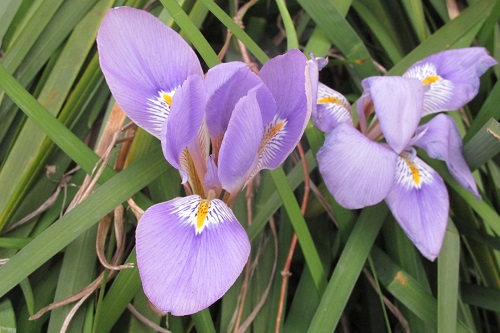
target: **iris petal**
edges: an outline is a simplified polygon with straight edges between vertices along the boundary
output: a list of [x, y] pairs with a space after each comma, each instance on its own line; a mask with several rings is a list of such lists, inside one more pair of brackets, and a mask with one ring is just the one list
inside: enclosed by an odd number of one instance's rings
[[444, 114], [438, 114], [432, 120], [418, 128], [417, 132], [425, 131], [425, 134], [420, 137], [415, 143], [416, 146], [420, 147], [426, 151], [430, 157], [445, 161], [450, 172], [460, 185], [476, 196], [479, 201], [481, 198], [478, 192], [476, 184], [469, 168], [463, 156], [462, 147], [462, 141], [456, 125], [452, 118]]
[[479, 47], [469, 47], [471, 48], [455, 49], [441, 52], [428, 57], [416, 63], [405, 72], [404, 76], [419, 79], [430, 88], [425, 94], [425, 108], [424, 115], [440, 111], [455, 110], [461, 108], [473, 98], [477, 94], [480, 82], [479, 77], [490, 67], [497, 63], [495, 59], [488, 55], [486, 49]]
[[174, 31], [166, 26], [154, 16], [144, 11], [126, 7], [119, 7], [109, 11], [103, 20], [97, 37], [100, 65], [112, 93], [120, 106], [129, 117], [140, 126], [160, 139], [162, 127], [170, 112], [169, 101], [176, 89], [191, 75], [203, 75], [202, 69], [195, 53], [183, 39]]
[[398, 158], [395, 181], [386, 199], [388, 205], [393, 215], [407, 235], [423, 255], [430, 260], [434, 260], [439, 254], [442, 244], [448, 219], [449, 207], [449, 199], [445, 185], [441, 177], [430, 167], [417, 157], [412, 157], [405, 153]]
[[[191, 144], [195, 143], [195, 139], [198, 138], [202, 124], [207, 97], [203, 81], [201, 77], [196, 75], [188, 78], [178, 91], [174, 97], [170, 116], [163, 128], [162, 139], [162, 146], [165, 157], [170, 164], [181, 172], [182, 178], [184, 184], [188, 179], [189, 170], [182, 166], [181, 160], [186, 150]], [[206, 167], [206, 161], [199, 161], [205, 169]], [[194, 158], [202, 158], [199, 156], [190, 156]]]
[[310, 80], [309, 69], [305, 56], [299, 50], [290, 50], [285, 54], [269, 60], [262, 68], [260, 72], [260, 77], [272, 94], [276, 102], [277, 108], [276, 114], [272, 120], [266, 123], [263, 116], [263, 121], [266, 126], [262, 143], [260, 167], [270, 169], [278, 167], [292, 151], [303, 134], [311, 113], [315, 100], [312, 95], [312, 84]]
[[318, 151], [317, 158], [320, 171], [329, 190], [340, 205], [350, 209], [357, 209], [375, 204], [383, 200], [386, 196], [393, 183], [397, 155], [392, 151], [368, 139], [350, 125], [342, 122], [327, 135], [324, 146]]
[[250, 89], [262, 84], [260, 78], [249, 69], [247, 65], [241, 62], [231, 62], [218, 65], [212, 68], [208, 71], [205, 79], [207, 91], [209, 98], [207, 102], [206, 116], [206, 122], [212, 140], [223, 135], [227, 128], [231, 114], [236, 104], [242, 97], [247, 95]]
[[316, 112], [312, 112], [312, 119], [315, 127], [324, 132], [329, 132], [341, 122], [345, 122], [353, 125], [351, 113], [351, 105], [343, 95], [323, 84], [319, 82], [318, 88]]
[[[393, 148], [396, 153], [400, 153], [407, 146], [417, 127], [422, 115], [424, 96], [424, 90], [420, 81], [401, 77], [387, 76], [389, 77], [373, 77], [363, 80], [363, 85], [365, 92], [373, 102], [376, 114], [379, 120], [381, 129], [389, 145]], [[367, 102], [363, 100], [363, 102], [357, 105], [364, 104]]]
[[[194, 195], [183, 198], [178, 198], [152, 206], [144, 213], [137, 227], [136, 236], [137, 263], [145, 294], [154, 305], [165, 312], [170, 312], [174, 315], [185, 315], [197, 312], [209, 306], [223, 296], [240, 274], [249, 256], [250, 244], [246, 233], [229, 208], [221, 201], [217, 199], [211, 201], [203, 200], [198, 196]], [[200, 214], [203, 218], [200, 224]]]
[[219, 164], [219, 178], [224, 189], [233, 194], [239, 192], [256, 166], [259, 146], [262, 138], [263, 128], [261, 112], [261, 108], [265, 108], [269, 105], [259, 103], [258, 94], [258, 89], [254, 89], [246, 96], [240, 99], [235, 108], [232, 115], [220, 149]]

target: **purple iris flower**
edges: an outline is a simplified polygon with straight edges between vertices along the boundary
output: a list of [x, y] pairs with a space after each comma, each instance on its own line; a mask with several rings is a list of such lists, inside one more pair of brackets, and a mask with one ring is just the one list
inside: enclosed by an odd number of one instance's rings
[[154, 205], [143, 214], [136, 231], [137, 263], [144, 291], [151, 302], [161, 310], [177, 315], [191, 314], [206, 308], [223, 296], [240, 274], [249, 256], [250, 243], [247, 235], [230, 208], [240, 191], [259, 170], [276, 168], [286, 159], [302, 135], [315, 103], [313, 97], [316, 92], [313, 78], [317, 77], [317, 68], [309, 63], [301, 52], [294, 50], [270, 60], [262, 68], [259, 75], [254, 74], [244, 63], [234, 62], [217, 65], [204, 74], [195, 53], [179, 35], [147, 12], [125, 7], [109, 10], [104, 19], [97, 38], [101, 67], [111, 91], [120, 106], [135, 123], [160, 139], [166, 160], [179, 171], [190, 195]]
[[362, 81], [364, 92], [357, 103], [359, 126], [355, 128], [350, 117], [350, 105], [339, 93], [323, 85], [318, 88], [318, 106], [312, 116], [316, 127], [329, 132], [317, 156], [320, 171], [329, 190], [340, 205], [350, 209], [357, 209], [376, 204], [385, 200], [393, 215], [407, 235], [424, 256], [433, 261], [438, 256], [443, 240], [449, 214], [449, 200], [446, 187], [440, 175], [417, 156], [414, 146], [424, 149], [430, 157], [445, 161], [451, 174], [461, 185], [480, 199], [475, 182], [462, 154], [462, 141], [453, 118], [440, 113], [424, 125], [418, 126], [422, 116], [435, 112], [460, 108], [477, 94], [480, 75], [497, 62], [481, 48], [469, 48], [441, 52], [416, 63], [401, 77], [371, 77]]

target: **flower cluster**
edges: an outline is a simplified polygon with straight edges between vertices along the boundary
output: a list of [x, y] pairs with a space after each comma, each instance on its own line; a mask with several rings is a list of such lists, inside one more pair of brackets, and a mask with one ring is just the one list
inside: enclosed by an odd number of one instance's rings
[[497, 62], [483, 49], [478, 47], [445, 51], [431, 56], [414, 64], [401, 76], [370, 77], [362, 81], [364, 91], [357, 103], [358, 127], [354, 127], [350, 113], [351, 107], [343, 95], [321, 84], [318, 89], [318, 106], [312, 116], [315, 126], [328, 133], [324, 145], [317, 154], [320, 171], [329, 190], [340, 205], [350, 209], [357, 209], [376, 204], [384, 200], [401, 227], [424, 256], [432, 261], [439, 255], [448, 219], [449, 207], [448, 194], [442, 177], [417, 156], [414, 146], [425, 150], [431, 158], [442, 160], [446, 163], [451, 174], [459, 184], [480, 199], [475, 182], [462, 154], [462, 141], [453, 119], [446, 114], [438, 114], [425, 124], [418, 126], [422, 117], [434, 113], [461, 108], [477, 94], [479, 87], [479, 77]]
[[308, 62], [300, 51], [292, 50], [267, 62], [262, 68], [259, 75], [254, 74], [243, 62], [233, 62], [217, 65], [204, 74], [196, 54], [180, 36], [147, 12], [125, 7], [109, 10], [102, 23], [97, 39], [101, 67], [112, 94], [125, 113], [139, 126], [160, 139], [165, 158], [173, 166], [178, 169], [190, 195], [154, 205], [147, 210], [139, 221], [136, 233], [137, 264], [145, 293], [151, 302], [161, 310], [177, 315], [191, 314], [208, 307], [226, 292], [242, 271], [250, 252], [250, 243], [246, 232], [234, 215], [230, 207], [243, 187], [259, 170], [276, 168], [287, 158], [301, 137], [315, 105], [317, 78], [317, 62]]

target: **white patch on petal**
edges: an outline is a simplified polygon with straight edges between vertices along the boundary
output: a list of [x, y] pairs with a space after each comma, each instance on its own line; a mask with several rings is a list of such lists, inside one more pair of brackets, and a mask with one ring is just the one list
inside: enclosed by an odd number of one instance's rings
[[432, 175], [433, 171], [430, 167], [417, 157], [412, 156], [410, 153], [404, 152], [398, 157], [396, 165], [395, 182], [401, 186], [406, 190], [420, 189], [423, 184], [429, 184], [433, 182], [433, 177]]
[[438, 74], [435, 66], [431, 63], [424, 63], [421, 65], [410, 68], [403, 76], [420, 80], [422, 83], [430, 88], [425, 92], [424, 107], [424, 111], [423, 116], [430, 113], [444, 110], [442, 105], [446, 105], [448, 101], [452, 98], [454, 86], [452, 82], [443, 78]]
[[176, 88], [171, 91], [167, 92], [160, 90], [157, 97], [148, 99], [148, 110], [147, 114], [149, 118], [149, 120], [153, 125], [155, 129], [158, 133], [161, 133], [163, 125], [168, 117], [170, 112], [171, 106], [171, 102], [177, 88]]
[[427, 78], [435, 76], [439, 76], [436, 67], [431, 63], [424, 63], [419, 66], [414, 66], [404, 73], [403, 77], [412, 78], [418, 79], [424, 83], [424, 82]]
[[317, 106], [316, 114], [313, 114], [313, 122], [316, 127], [322, 131], [329, 132], [340, 123], [345, 122], [353, 125], [351, 113], [351, 106], [347, 99], [341, 94], [323, 84], [319, 83], [318, 87]]
[[194, 195], [176, 200], [172, 212], [173, 213], [178, 215], [182, 223], [193, 226], [195, 230], [196, 235], [201, 234], [204, 229], [216, 225], [225, 221], [230, 221], [234, 219], [234, 215], [228, 206], [222, 201], [218, 199], [211, 200], [203, 199], [199, 196]]
[[271, 160], [275, 157], [278, 152], [282, 149], [283, 143], [283, 139], [286, 135], [287, 131], [287, 119], [280, 119], [275, 116], [272, 121], [265, 126], [263, 133], [263, 137], [260, 146], [258, 150], [259, 160], [257, 166], [257, 170], [263, 165], [265, 166]]
[[318, 88], [318, 97], [317, 104], [323, 104], [332, 103], [337, 104], [345, 108], [350, 114], [351, 110], [351, 106], [347, 99], [343, 95], [336, 91], [321, 83], [319, 83]]

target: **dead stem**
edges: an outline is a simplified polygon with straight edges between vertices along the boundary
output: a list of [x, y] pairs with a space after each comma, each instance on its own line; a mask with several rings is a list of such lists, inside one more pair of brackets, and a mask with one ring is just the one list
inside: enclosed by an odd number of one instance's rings
[[448, 11], [449, 16], [451, 20], [452, 20], [457, 17], [460, 13], [456, 0], [446, 0], [446, 3]]
[[145, 325], [154, 330], [158, 332], [165, 333], [172, 333], [172, 332], [156, 324], [146, 317], [139, 312], [133, 305], [129, 303], [127, 306], [127, 309], [141, 322]]
[[[112, 270], [120, 270], [134, 267], [133, 263], [129, 263], [121, 265], [112, 265], [107, 261], [104, 249], [108, 232], [111, 222], [111, 218], [108, 214], [99, 222], [97, 234], [96, 245], [96, 250], [98, 258], [102, 265], [106, 268]], [[123, 215], [124, 211], [123, 206], [119, 205], [114, 211], [114, 222], [116, 245], [116, 257], [123, 257], [125, 246], [124, 241], [125, 235], [123, 229]]]
[[[251, 0], [243, 5], [239, 10], [238, 7], [238, 1], [234, 1], [235, 11], [236, 9], [236, 14], [233, 18], [234, 22], [239, 25], [244, 30], [243, 18], [249, 8], [256, 4], [258, 0]], [[232, 32], [228, 29], [226, 34], [226, 38], [224, 44], [219, 53], [218, 56], [221, 61], [225, 56], [229, 47], [230, 41], [232, 36]], [[240, 49], [242, 44], [243, 43], [239, 42]], [[243, 44], [243, 46], [246, 52], [246, 48]], [[252, 62], [250, 62], [244, 61], [248, 64]], [[251, 69], [253, 68], [249, 66]]]
[[[12, 224], [1, 233], [6, 233], [23, 225], [28, 222], [33, 218], [41, 214], [50, 208], [55, 202], [60, 194], [61, 190], [66, 189], [68, 183], [72, 176], [71, 175], [80, 168], [75, 168], [62, 176], [56, 189], [52, 195], [41, 205], [37, 209], [26, 216], [20, 220]], [[63, 208], [64, 206], [65, 200], [63, 200]]]
[[67, 330], [70, 324], [72, 319], [78, 310], [81, 306], [92, 293], [88, 293], [87, 295], [83, 297], [75, 304], [66, 317], [61, 327], [60, 332], [61, 333], [65, 333]]
[[332, 208], [329, 204], [327, 198], [325, 198], [325, 197], [314, 183], [310, 181], [310, 189], [311, 191], [318, 200], [321, 205], [325, 210], [327, 214], [333, 222], [338, 229], [338, 222], [337, 222]]
[[[250, 326], [252, 322], [253, 322], [265, 303], [269, 295], [269, 294], [277, 267], [278, 255], [278, 239], [275, 224], [273, 218], [269, 222], [274, 242], [274, 261], [272, 270], [268, 284], [257, 304], [249, 315], [241, 325], [237, 333], [242, 333], [246, 331]], [[257, 259], [255, 261], [255, 265], [253, 265], [252, 271], [257, 267], [256, 263]]]
[[[290, 269], [291, 263], [296, 246], [297, 242], [297, 238], [296, 233], [294, 233], [292, 239], [285, 264], [283, 270], [281, 274], [283, 276], [278, 308], [278, 312], [276, 317], [275, 332], [278, 333], [280, 329], [284, 306], [287, 287], [288, 281], [291, 274]], [[307, 163], [301, 142], [298, 142], [297, 149], [303, 166], [304, 178], [304, 194], [303, 199], [301, 205], [301, 214], [304, 215], [306, 210], [309, 196], [310, 187], [309, 172]]]
[[[251, 258], [249, 258], [245, 266], [245, 270], [243, 283], [241, 289], [237, 310], [236, 320], [233, 332], [237, 333], [239, 330], [240, 324], [245, 302], [248, 289], [249, 282], [251, 269], [250, 265], [251, 261]], [[247, 208], [248, 222], [248, 226], [250, 226], [252, 222], [252, 204], [253, 194], [252, 196], [253, 188], [253, 182], [254, 181], [250, 180], [247, 186], [246, 193]]]
[[144, 210], [138, 206], [132, 198], [130, 198], [127, 200], [127, 204], [128, 203], [130, 207], [138, 222], [144, 213]]
[[[86, 177], [80, 189], [68, 207], [66, 214], [78, 204], [92, 193], [97, 181], [104, 170], [108, 162], [113, 149], [120, 133], [122, 125], [126, 117], [123, 112], [116, 103], [115, 103], [101, 138], [95, 150], [101, 159], [95, 168], [96, 172]], [[43, 308], [29, 319], [34, 320], [39, 318], [45, 313], [58, 307], [78, 301], [66, 318], [63, 326], [60, 330], [65, 331], [76, 311], [92, 293], [99, 289], [104, 278], [104, 271], [90, 284], [78, 292], [67, 298], [49, 305]], [[106, 279], [108, 282], [116, 273], [116, 268], [127, 268], [131, 265], [118, 265], [123, 261], [125, 244], [124, 243], [123, 220], [123, 207], [119, 206], [114, 212], [115, 216], [115, 235], [117, 239], [117, 248], [109, 264], [104, 260], [104, 267], [113, 268], [109, 273]], [[96, 241], [96, 245], [97, 253], [100, 259], [104, 259], [104, 245], [110, 220], [106, 220], [99, 227], [100, 232]]]
[[363, 271], [366, 277], [370, 284], [373, 288], [382, 298], [385, 305], [398, 320], [406, 333], [410, 333], [411, 331], [408, 322], [404, 316], [399, 310], [387, 297], [383, 295], [381, 291], [377, 285], [374, 278], [367, 268], [364, 268]]

